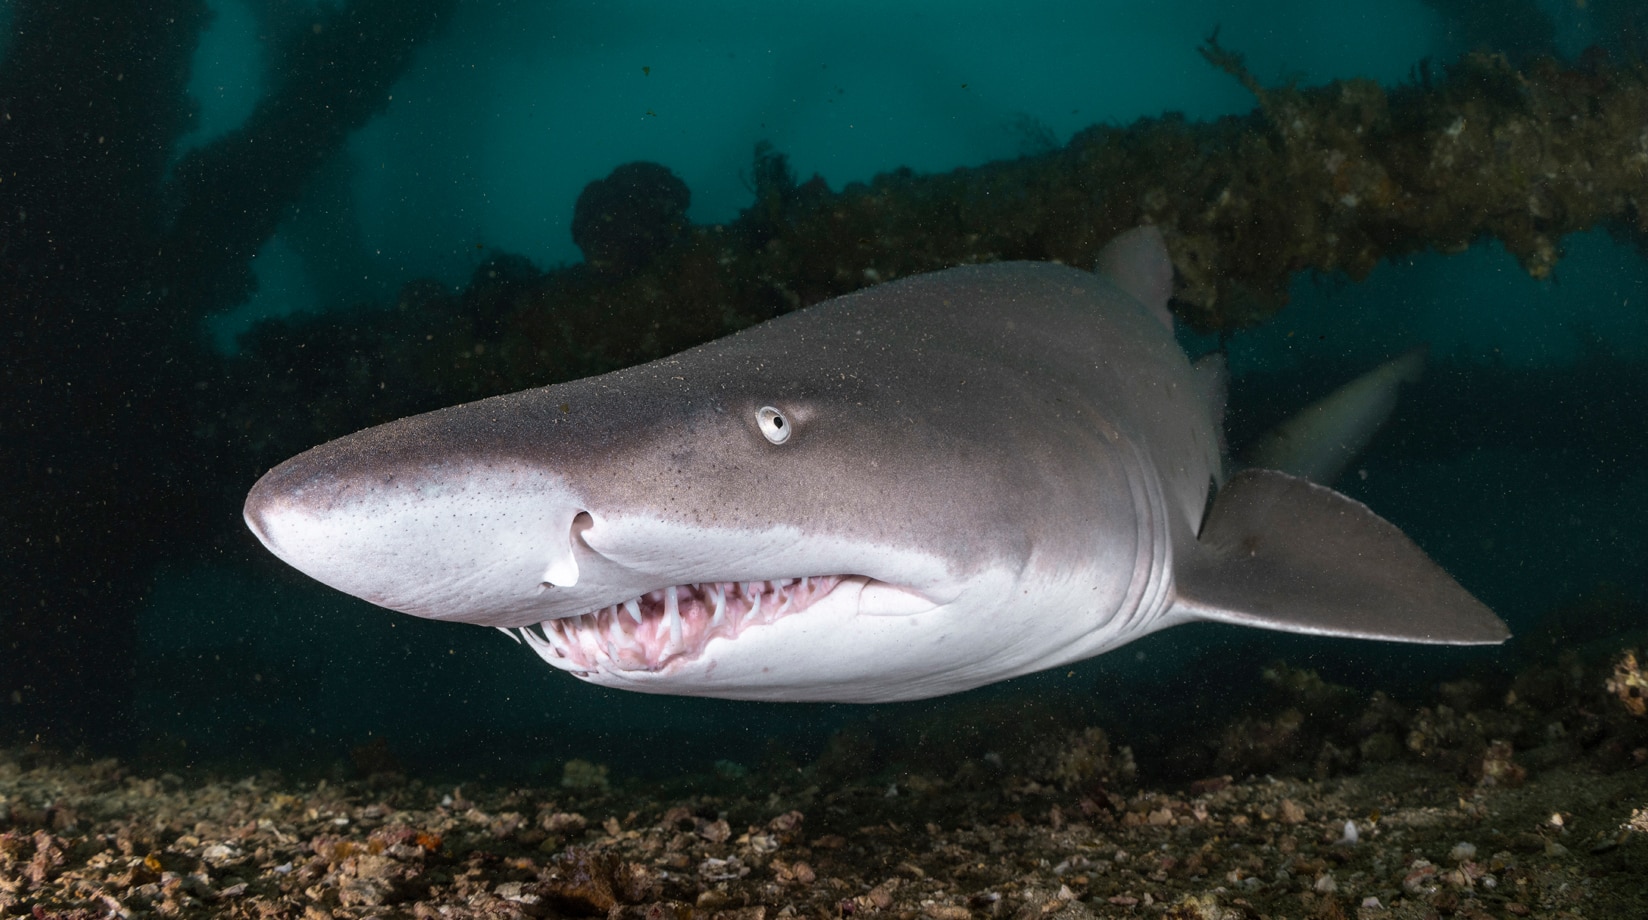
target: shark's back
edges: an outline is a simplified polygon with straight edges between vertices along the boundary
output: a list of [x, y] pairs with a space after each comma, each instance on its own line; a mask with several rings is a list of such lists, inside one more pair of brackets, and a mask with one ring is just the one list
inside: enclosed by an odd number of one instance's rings
[[855, 372], [932, 406], [951, 403], [977, 439], [999, 438], [1011, 423], [1022, 451], [1037, 443], [1068, 446], [1073, 458], [1079, 455], [1077, 444], [1096, 434], [1105, 444], [1122, 445], [1159, 475], [1164, 493], [1194, 534], [1210, 485], [1220, 474], [1220, 443], [1214, 387], [1189, 362], [1166, 323], [1166, 302], [1146, 303], [1120, 279], [1046, 262], [1005, 262], [958, 267], [885, 284], [813, 307], [738, 334], [763, 354], [778, 346], [792, 348], [794, 361], [818, 361], [821, 375]]

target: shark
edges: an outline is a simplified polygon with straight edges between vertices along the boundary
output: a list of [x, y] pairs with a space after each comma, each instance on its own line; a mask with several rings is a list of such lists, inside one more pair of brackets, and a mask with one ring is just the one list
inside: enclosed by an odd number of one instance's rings
[[[1450, 645], [1502, 643], [1508, 627], [1390, 522], [1332, 488], [1280, 469], [1237, 468], [1223, 456], [1223, 364], [1190, 361], [1173, 336], [1173, 267], [1160, 230], [1147, 224], [1109, 242], [1092, 272], [1047, 261], [974, 264], [895, 280], [804, 308], [664, 359], [606, 374], [458, 405], [378, 426], [320, 445], [269, 470], [248, 493], [243, 516], [255, 536], [280, 559], [324, 584], [380, 606], [415, 616], [498, 627], [552, 665], [591, 683], [646, 692], [771, 701], [887, 702], [945, 695], [1090, 658], [1175, 624], [1207, 621], [1314, 635]], [[1318, 414], [1362, 422], [1302, 425], [1333, 432], [1332, 456], [1369, 429], [1412, 368], [1405, 363], [1340, 398], [1351, 406]], [[1275, 466], [1323, 467], [1298, 446], [1270, 451]]]

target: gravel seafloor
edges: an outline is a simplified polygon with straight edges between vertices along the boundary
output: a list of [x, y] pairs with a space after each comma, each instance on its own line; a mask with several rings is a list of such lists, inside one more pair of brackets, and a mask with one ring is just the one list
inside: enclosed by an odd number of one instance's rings
[[1406, 708], [1377, 693], [1346, 715], [1345, 690], [1277, 665], [1264, 672], [1277, 691], [1266, 705], [1232, 718], [1212, 763], [1226, 771], [1187, 783], [1151, 783], [1145, 766], [1096, 728], [1041, 729], [980, 756], [937, 757], [855, 776], [855, 741], [839, 740], [816, 763], [747, 772], [728, 763], [698, 784], [609, 780], [605, 767], [571, 760], [557, 782], [528, 786], [430, 783], [385, 770], [356, 779], [296, 782], [273, 772], [227, 781], [143, 774], [111, 759], [83, 760], [34, 749], [0, 750], [0, 917], [607, 917], [613, 920], [771, 920], [782, 917], [944, 920], [1112, 917], [1227, 918], [1648, 917], [1648, 685], [1634, 655], [1620, 650], [1587, 663], [1574, 654], [1526, 670], [1493, 691], [1471, 680], [1443, 686], [1429, 703]]

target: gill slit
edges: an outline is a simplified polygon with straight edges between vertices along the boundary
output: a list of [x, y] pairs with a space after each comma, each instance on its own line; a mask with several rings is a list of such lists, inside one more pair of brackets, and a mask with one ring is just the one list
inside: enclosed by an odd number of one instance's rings
[[1123, 601], [1110, 625], [1112, 638], [1118, 644], [1142, 636], [1158, 623], [1171, 597], [1173, 561], [1170, 513], [1160, 479], [1138, 444], [1129, 439], [1128, 444], [1131, 463], [1123, 464], [1130, 491], [1136, 525], [1133, 569]]

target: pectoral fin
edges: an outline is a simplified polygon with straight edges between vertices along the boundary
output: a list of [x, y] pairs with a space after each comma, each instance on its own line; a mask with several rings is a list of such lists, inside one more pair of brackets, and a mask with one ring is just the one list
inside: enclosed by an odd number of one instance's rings
[[1272, 470], [1247, 470], [1231, 478], [1221, 489], [1204, 522], [1199, 541], [1176, 561], [1176, 615], [1296, 633], [1434, 644], [1467, 645], [1501, 643], [1511, 635], [1506, 625], [1395, 527], [1358, 502], [1325, 487]]

